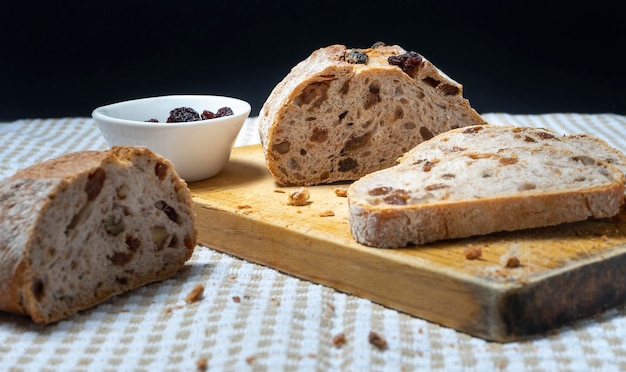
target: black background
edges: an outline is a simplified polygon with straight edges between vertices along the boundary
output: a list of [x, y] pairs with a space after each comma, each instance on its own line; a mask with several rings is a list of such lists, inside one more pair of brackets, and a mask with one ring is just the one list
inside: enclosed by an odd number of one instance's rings
[[523, 114], [552, 112], [613, 113], [626, 114], [626, 59], [623, 55], [626, 42], [623, 17], [619, 2], [483, 1], [295, 1], [125, 1], [22, 1], [0, 4], [0, 39], [2, 50], [0, 57], [0, 121], [27, 118], [89, 116], [93, 108], [105, 104], [138, 97], [169, 94], [217, 94], [234, 96], [250, 101], [255, 116], [273, 87], [288, 73], [291, 67], [320, 47], [338, 43], [353, 47], [367, 47], [379, 40], [419, 52], [464, 86], [464, 94], [479, 112], [504, 112]]

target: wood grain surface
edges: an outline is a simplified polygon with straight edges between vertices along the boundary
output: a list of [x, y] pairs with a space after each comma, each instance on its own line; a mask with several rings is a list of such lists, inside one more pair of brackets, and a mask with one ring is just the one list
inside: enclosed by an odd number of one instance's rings
[[[621, 216], [608, 220], [583, 222], [552, 227], [441, 242], [423, 246], [398, 249], [382, 249], [366, 247], [355, 242], [349, 233], [347, 199], [337, 195], [337, 191], [346, 190], [348, 183], [310, 187], [310, 200], [305, 206], [288, 205], [288, 194], [298, 188], [278, 186], [267, 170], [260, 144], [234, 149], [229, 164], [220, 174], [210, 179], [189, 184], [195, 203], [200, 243], [220, 251], [367, 299], [391, 308], [485, 339], [504, 342], [540, 335], [576, 320], [624, 303], [626, 296], [626, 227], [626, 219]], [[472, 259], [469, 252], [479, 253], [480, 257]]]

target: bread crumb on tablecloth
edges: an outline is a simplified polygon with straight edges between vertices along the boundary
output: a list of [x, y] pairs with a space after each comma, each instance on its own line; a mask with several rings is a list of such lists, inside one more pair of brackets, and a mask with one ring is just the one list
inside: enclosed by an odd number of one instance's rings
[[334, 336], [332, 340], [333, 344], [335, 347], [339, 348], [345, 344], [347, 342], [345, 334], [343, 332]]
[[388, 346], [387, 343], [386, 339], [382, 336], [375, 332], [371, 331], [369, 334], [368, 339], [370, 343], [378, 349], [381, 350], [386, 350]]
[[199, 358], [196, 363], [197, 369], [199, 371], [207, 371], [208, 369], [208, 362], [207, 358]]
[[196, 302], [202, 299], [204, 290], [204, 286], [200, 284], [199, 284], [191, 290], [187, 295], [184, 300], [188, 303], [191, 303]]

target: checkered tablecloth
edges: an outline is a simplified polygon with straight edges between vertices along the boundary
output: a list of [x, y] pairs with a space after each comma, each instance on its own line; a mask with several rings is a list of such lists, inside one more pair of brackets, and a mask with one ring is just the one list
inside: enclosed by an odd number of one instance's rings
[[[206, 370], [231, 371], [268, 371], [287, 370], [310, 371], [413, 371], [484, 371], [495, 370], [518, 371], [626, 371], [626, 307], [619, 307], [529, 340], [504, 344], [489, 342], [381, 306], [371, 302], [215, 251], [208, 247], [198, 246], [185, 269], [170, 280], [148, 285], [130, 293], [115, 297], [98, 306], [55, 324], [44, 326], [32, 324], [28, 318], [0, 312], [0, 371], [183, 371]], [[22, 167], [75, 150], [108, 148], [91, 118], [26, 119], [0, 125], [0, 177], [9, 176]], [[554, 114], [527, 116], [494, 113], [482, 115], [491, 123], [550, 128], [564, 134], [586, 132], [595, 134], [621, 150], [626, 150], [626, 117], [615, 115]], [[259, 143], [254, 118], [246, 121], [235, 146]], [[201, 301], [187, 303], [184, 298], [198, 283], [206, 287]], [[379, 349], [367, 339], [372, 330], [387, 340], [387, 349]], [[345, 343], [338, 342], [335, 336], [344, 335]]]

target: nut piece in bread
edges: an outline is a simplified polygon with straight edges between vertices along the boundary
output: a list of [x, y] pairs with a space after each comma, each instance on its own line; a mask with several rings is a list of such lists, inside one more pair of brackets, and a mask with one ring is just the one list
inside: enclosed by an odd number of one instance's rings
[[259, 132], [268, 168], [278, 184], [304, 186], [357, 179], [370, 172], [392, 166], [397, 158], [417, 144], [438, 134], [454, 128], [486, 123], [462, 95], [462, 86], [439, 70], [429, 61], [415, 52], [408, 52], [398, 46], [387, 46], [378, 44], [369, 49], [350, 49], [342, 45], [334, 45], [317, 50], [293, 68], [289, 74], [274, 88], [259, 114]]
[[[370, 174], [353, 183], [348, 190], [350, 231], [357, 242], [374, 247], [402, 247], [414, 244], [423, 244], [439, 240], [461, 238], [498, 232], [548, 226], [594, 218], [612, 217], [618, 213], [624, 201], [624, 175], [618, 168], [586, 154], [550, 145], [504, 146], [485, 145], [469, 132], [461, 142], [465, 148], [450, 147], [451, 153], [430, 146], [422, 152], [413, 151], [396, 166]], [[431, 140], [446, 147], [450, 141], [435, 137]], [[489, 126], [483, 130], [495, 131], [500, 129]]]
[[0, 183], [0, 309], [6, 311], [30, 316], [35, 323], [55, 322], [99, 303], [110, 297], [174, 275], [190, 257], [196, 244], [196, 231], [190, 192], [169, 161], [145, 148], [114, 147], [107, 151], [87, 151], [68, 154], [24, 169]]

